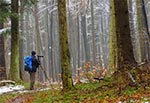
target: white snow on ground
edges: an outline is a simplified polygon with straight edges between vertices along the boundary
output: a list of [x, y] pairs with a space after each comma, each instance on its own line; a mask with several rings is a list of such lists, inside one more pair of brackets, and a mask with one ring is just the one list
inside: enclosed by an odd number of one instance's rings
[[45, 91], [50, 89], [52, 88], [43, 88], [45, 89], [41, 89], [31, 90], [21, 90], [13, 92], [12, 91], [13, 94], [20, 93], [20, 94], [25, 93], [37, 92], [41, 91]]
[[3, 80], [1, 81], [0, 82], [0, 95], [8, 93], [14, 93], [12, 94], [19, 93], [24, 93], [29, 92], [27, 93], [34, 92], [43, 91], [51, 89], [59, 89], [62, 87], [54, 87], [49, 83], [44, 84], [48, 87], [42, 88], [38, 88], [34, 90], [30, 90], [24, 89], [26, 88], [22, 85], [14, 85], [17, 84], [13, 81], [9, 80]]
[[[11, 94], [22, 93], [27, 93], [34, 92], [43, 91], [51, 89], [51, 88], [46, 87], [48, 88], [41, 88], [33, 90], [26, 90], [24, 86], [20, 85], [15, 86], [13, 85], [7, 85], [9, 86], [4, 86], [0, 87], [0, 95], [7, 93], [13, 93]], [[57, 89], [56, 87], [55, 89]]]
[[[8, 93], [16, 94], [17, 93], [22, 93], [20, 94], [24, 93], [28, 93], [35, 92], [43, 91], [51, 89], [56, 89], [57, 90], [63, 87], [55, 88], [57, 87], [52, 88], [54, 87], [48, 88], [50, 87], [44, 88], [38, 88], [34, 90], [26, 90], [24, 86], [20, 85], [13, 85], [16, 83], [14, 81], [8, 80], [2, 80], [4, 81], [0, 81], [0, 84], [5, 83], [6, 83], [6, 85], [4, 86], [0, 86], [0, 95]], [[144, 98], [142, 99], [146, 102], [140, 102], [143, 103], [150, 103], [148, 100], [148, 98]], [[126, 100], [125, 102], [120, 101], [118, 102], [116, 103], [126, 103]], [[132, 99], [131, 102], [134, 102]], [[11, 84], [7, 84], [8, 83], [12, 83]], [[85, 82], [84, 80], [83, 82]]]
[[22, 90], [26, 87], [19, 85], [15, 85], [17, 86], [11, 85], [6, 85], [8, 86], [4, 86], [0, 87], [0, 95], [6, 93], [14, 91]]

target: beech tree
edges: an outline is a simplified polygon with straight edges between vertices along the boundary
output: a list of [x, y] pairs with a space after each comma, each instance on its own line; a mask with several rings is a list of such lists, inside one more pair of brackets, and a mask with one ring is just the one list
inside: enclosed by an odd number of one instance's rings
[[110, 71], [109, 69], [110, 72], [114, 72], [117, 67], [117, 45], [116, 42], [117, 44], [116, 35], [116, 25], [115, 20], [116, 22], [115, 17], [115, 11], [114, 4], [114, 0], [110, 0], [110, 45], [109, 49], [110, 47], [109, 58], [109, 67]]
[[10, 72], [8, 78], [12, 80], [17, 81], [20, 79], [19, 74], [19, 46], [20, 46], [19, 42], [20, 38], [19, 31], [19, 24], [18, 11], [19, 7], [18, 4], [19, 4], [18, 0], [12, 0], [11, 3], [11, 10], [12, 14], [11, 19], [11, 61]]
[[[5, 41], [4, 37], [0, 34], [0, 59], [1, 57], [0, 64], [0, 69], [2, 77], [0, 77], [0, 81], [2, 79], [6, 79], [6, 67], [5, 52]], [[5, 0], [1, 0], [0, 3], [0, 29], [3, 29], [4, 27], [4, 22], [6, 22], [8, 17], [10, 16], [10, 11], [9, 13], [10, 8], [10, 4], [6, 1]]]
[[[110, 48], [110, 52], [112, 49], [113, 51], [112, 53], [111, 51], [112, 57], [109, 58], [112, 59], [113, 63], [116, 63], [117, 65], [117, 71], [123, 71], [127, 69], [131, 69], [132, 67], [136, 65], [136, 63], [133, 52], [133, 48], [131, 40], [130, 30], [129, 23], [129, 18], [128, 5], [127, 0], [110, 0], [111, 6], [110, 8], [111, 12], [110, 19], [111, 17], [111, 22], [110, 29], [111, 27], [110, 36], [110, 46], [113, 48]], [[116, 51], [115, 49], [116, 46]], [[115, 24], [112, 24], [113, 23]]]
[[68, 90], [72, 88], [73, 87], [73, 83], [72, 78], [70, 66], [70, 56], [68, 42], [68, 37], [67, 24], [66, 9], [66, 0], [58, 0], [58, 12], [59, 28], [59, 37], [60, 53], [60, 57], [62, 72], [62, 76], [61, 74], [62, 78], [63, 88], [64, 90]]

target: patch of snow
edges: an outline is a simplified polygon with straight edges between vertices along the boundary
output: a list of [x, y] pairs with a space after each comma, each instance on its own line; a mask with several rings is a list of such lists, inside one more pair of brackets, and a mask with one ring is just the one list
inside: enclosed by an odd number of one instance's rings
[[150, 103], [150, 102], [141, 102], [144, 103]]
[[119, 101], [118, 103], [124, 103], [120, 101]]
[[12, 85], [6, 85], [8, 86], [4, 86], [0, 87], [0, 95], [5, 93], [15, 91], [22, 90], [26, 87], [19, 85], [16, 86]]
[[15, 84], [15, 82], [11, 80], [2, 80], [1, 82], [0, 80], [0, 84], [7, 84], [7, 83], [11, 84]]
[[25, 93], [27, 93], [37, 92], [49, 90], [52, 88], [44, 88], [42, 89], [29, 90], [20, 90], [16, 92], [13, 92], [13, 94], [20, 93], [20, 94]]
[[90, 81], [87, 79], [83, 79], [81, 80], [79, 81], [83, 83], [88, 83]]

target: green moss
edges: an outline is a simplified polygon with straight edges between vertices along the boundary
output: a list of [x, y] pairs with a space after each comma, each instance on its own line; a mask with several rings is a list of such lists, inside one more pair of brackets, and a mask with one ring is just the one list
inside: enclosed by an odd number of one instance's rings
[[126, 89], [123, 94], [126, 95], [130, 95], [136, 92], [136, 88], [135, 87], [131, 87], [127, 89]]
[[[2, 98], [0, 98], [0, 103], [4, 103], [5, 102], [9, 100], [7, 99], [12, 99], [18, 97], [25, 97], [23, 98], [31, 102], [29, 103], [72, 103], [70, 102], [77, 103], [86, 103], [91, 101], [91, 103], [99, 101], [102, 101], [108, 103], [111, 99], [111, 101], [116, 100], [117, 98], [126, 96], [127, 97], [131, 97], [131, 100], [133, 95], [143, 93], [143, 94], [150, 90], [149, 88], [146, 88], [145, 90], [141, 87], [137, 89], [137, 88], [132, 87], [128, 87], [124, 89], [123, 89], [121, 94], [119, 94], [117, 82], [116, 84], [113, 79], [113, 82], [111, 78], [107, 78], [106, 81], [105, 81], [101, 83], [98, 82], [90, 83], [79, 84], [75, 85], [75, 88], [77, 89], [73, 89], [67, 92], [62, 92], [60, 88], [60, 90], [53, 89], [45, 91], [39, 92], [30, 93], [20, 94], [9, 94], [1, 95]], [[143, 101], [147, 101], [148, 98], [146, 97], [141, 99], [143, 99]], [[127, 102], [129, 100], [130, 102], [130, 98], [127, 98]], [[112, 103], [114, 102], [110, 102]], [[103, 101], [104, 100], [106, 101]]]
[[69, 90], [73, 87], [73, 83], [71, 74], [70, 65], [70, 56], [69, 49], [68, 40], [68, 36], [67, 31], [68, 33], [67, 26], [66, 10], [66, 1], [63, 1], [59, 0], [58, 3], [58, 11], [59, 27], [59, 38], [60, 52], [61, 66], [62, 70], [62, 74], [63, 88], [65, 90]]
[[116, 61], [117, 55], [117, 47], [116, 32], [116, 26], [115, 21], [116, 23], [115, 19], [115, 15], [114, 4], [114, 0], [111, 0], [110, 3], [110, 12], [111, 10], [110, 19], [110, 35], [109, 42], [110, 40], [109, 44], [110, 42], [109, 47], [109, 70], [110, 72], [114, 72], [116, 67], [117, 59]]

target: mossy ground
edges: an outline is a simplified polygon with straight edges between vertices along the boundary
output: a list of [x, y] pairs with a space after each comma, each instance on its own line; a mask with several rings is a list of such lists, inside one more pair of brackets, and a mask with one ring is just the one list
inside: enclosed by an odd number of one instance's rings
[[144, 85], [144, 84], [139, 87], [134, 86], [130, 86], [124, 83], [125, 87], [123, 86], [125, 88], [118, 87], [118, 82], [107, 78], [100, 82], [85, 83], [81, 84], [76, 84], [74, 89], [71, 90], [67, 92], [64, 92], [60, 89], [52, 89], [45, 91], [39, 92], [35, 92], [20, 94], [7, 94], [1, 95], [0, 102], [1, 103], [9, 103], [16, 100], [16, 99], [23, 103], [107, 103], [109, 102], [114, 103], [119, 101], [123, 101], [134, 103], [145, 101], [149, 101], [150, 103], [150, 86], [148, 85]]

